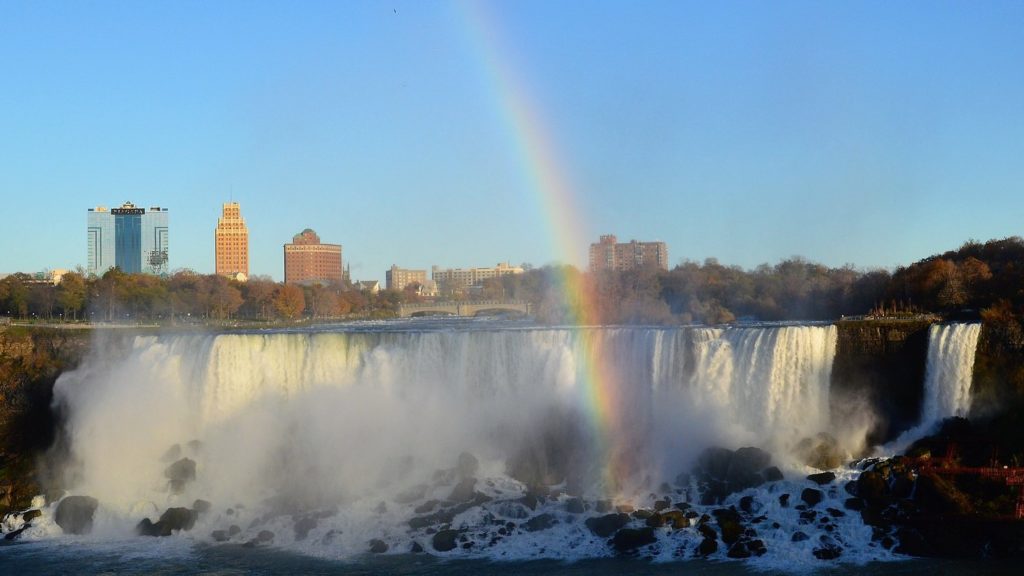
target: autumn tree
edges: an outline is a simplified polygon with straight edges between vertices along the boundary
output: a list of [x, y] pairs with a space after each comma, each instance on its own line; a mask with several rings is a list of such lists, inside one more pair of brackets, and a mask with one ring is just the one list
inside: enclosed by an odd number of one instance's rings
[[301, 287], [291, 284], [285, 284], [278, 287], [273, 296], [273, 306], [277, 313], [283, 318], [289, 320], [294, 320], [300, 317], [305, 309], [306, 305], [304, 293]]

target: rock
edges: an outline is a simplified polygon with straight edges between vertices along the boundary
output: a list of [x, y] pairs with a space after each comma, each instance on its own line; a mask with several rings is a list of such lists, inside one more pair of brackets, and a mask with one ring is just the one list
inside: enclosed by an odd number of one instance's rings
[[612, 545], [615, 550], [621, 553], [630, 552], [646, 545], [655, 543], [657, 540], [654, 533], [654, 529], [649, 527], [639, 528], [640, 529], [623, 528], [616, 532], [612, 540]]
[[454, 549], [457, 545], [457, 540], [459, 532], [455, 530], [448, 529], [437, 532], [432, 539], [432, 547], [439, 552], [446, 552]]
[[746, 447], [733, 451], [723, 448], [713, 447], [707, 449], [699, 456], [695, 472], [704, 483], [705, 487], [702, 497], [702, 503], [709, 504], [720, 502], [731, 493], [760, 485], [766, 480], [759, 472], [770, 464], [771, 454], [754, 447]]
[[458, 457], [456, 469], [459, 478], [464, 479], [470, 478], [475, 476], [479, 468], [479, 461], [475, 456], [468, 452], [461, 452]]
[[212, 505], [210, 502], [202, 499], [198, 499], [193, 502], [192, 509], [196, 514], [203, 514], [207, 512], [211, 509]]
[[522, 524], [522, 527], [525, 531], [530, 532], [540, 531], [548, 529], [557, 524], [557, 519], [551, 514], [545, 513], [534, 517]]
[[748, 495], [741, 498], [739, 502], [739, 506], [741, 510], [748, 513], [752, 513], [753, 501], [753, 496]]
[[663, 520], [664, 524], [667, 524], [678, 530], [684, 528], [689, 527], [690, 523], [689, 520], [684, 512], [680, 510], [668, 510], [661, 513], [660, 515]]
[[295, 540], [298, 541], [304, 540], [308, 536], [309, 532], [317, 527], [318, 521], [315, 517], [309, 516], [305, 516], [296, 521], [294, 525]]
[[161, 456], [160, 461], [164, 463], [170, 463], [175, 461], [181, 458], [182, 450], [180, 444], [176, 444], [173, 445]]
[[747, 547], [749, 551], [753, 554], [757, 556], [762, 556], [767, 552], [767, 548], [763, 541], [759, 539], [754, 539], [747, 542]]
[[825, 509], [829, 515], [834, 518], [838, 518], [843, 517], [846, 515], [843, 511], [838, 509], [829, 507]]
[[656, 512], [660, 512], [670, 507], [671, 505], [671, 501], [667, 499], [655, 501], [653, 507]]
[[237, 525], [232, 524], [234, 525], [229, 526], [228, 532], [229, 536], [233, 537], [241, 532], [241, 528]]
[[716, 552], [718, 548], [718, 544], [715, 539], [705, 537], [698, 546], [696, 553], [700, 556], [707, 556]]
[[745, 542], [740, 541], [733, 544], [729, 549], [727, 553], [727, 557], [737, 559], [743, 559], [751, 557], [751, 552], [749, 551]]
[[387, 552], [389, 548], [388, 544], [382, 540], [378, 539], [372, 539], [369, 543], [369, 549], [371, 553], [378, 554], [382, 554]]
[[578, 514], [582, 514], [585, 510], [585, 506], [584, 502], [581, 498], [575, 497], [577, 498], [572, 498], [567, 501], [565, 506], [567, 511], [571, 513]]
[[712, 512], [716, 518], [721, 534], [721, 540], [727, 544], [732, 544], [738, 541], [743, 533], [743, 528], [739, 514], [733, 509], [719, 509]]
[[410, 549], [410, 553], [417, 554], [425, 552], [422, 546], [419, 542], [414, 541], [412, 544]]
[[211, 533], [211, 537], [217, 542], [225, 542], [231, 539], [226, 530], [215, 530]]
[[598, 500], [595, 505], [595, 511], [600, 514], [606, 514], [612, 510], [612, 502], [609, 500]]
[[872, 505], [882, 505], [887, 503], [889, 499], [889, 487], [883, 476], [879, 472], [872, 470], [861, 472], [856, 482], [856, 495]]
[[850, 458], [849, 453], [839, 445], [835, 438], [825, 433], [820, 433], [813, 438], [806, 438], [797, 444], [794, 451], [799, 459], [807, 465], [820, 470], [831, 470], [839, 467]]
[[196, 515], [194, 511], [187, 508], [179, 507], [167, 509], [156, 523], [151, 522], [149, 518], [145, 518], [137, 524], [136, 529], [137, 534], [144, 536], [162, 537], [169, 536], [175, 531], [188, 531], [194, 526]]
[[923, 509], [930, 513], [935, 513], [961, 515], [970, 515], [973, 511], [973, 507], [965, 494], [957, 489], [955, 485], [943, 478], [931, 473], [922, 473], [918, 477], [913, 499]]
[[772, 482], [784, 480], [784, 476], [780, 469], [776, 466], [772, 466], [767, 468], [762, 471], [762, 475], [767, 482]]
[[797, 531], [792, 534], [791, 541], [794, 542], [800, 542], [808, 540], [809, 536], [805, 533], [801, 531]]
[[465, 502], [473, 499], [475, 492], [474, 490], [477, 480], [473, 478], [465, 478], [458, 483], [453, 489], [448, 498], [449, 501], [456, 502]]
[[700, 524], [698, 527], [698, 532], [706, 539], [717, 540], [718, 535], [716, 531], [707, 524]]
[[790, 494], [786, 493], [781, 495], [780, 495], [778, 499], [781, 506], [785, 508], [789, 506]]
[[805, 488], [801, 494], [801, 499], [812, 507], [819, 503], [823, 498], [823, 493], [819, 490], [811, 488]]
[[645, 525], [649, 527], [655, 528], [659, 528], [665, 526], [665, 519], [663, 515], [657, 512], [655, 512], [645, 520]]
[[275, 539], [275, 535], [272, 531], [268, 530], [261, 530], [257, 536], [257, 540], [262, 543], [270, 543]]
[[165, 470], [164, 475], [169, 481], [170, 492], [177, 494], [181, 493], [188, 482], [195, 480], [196, 476], [196, 462], [188, 458], [181, 458], [172, 464]]
[[418, 506], [413, 511], [418, 514], [423, 514], [432, 512], [440, 502], [437, 500], [430, 500]]
[[812, 552], [815, 557], [822, 560], [832, 560], [840, 557], [842, 553], [842, 549], [834, 539], [826, 535], [822, 535], [819, 539], [821, 546], [813, 550]]
[[615, 532], [629, 523], [629, 515], [622, 513], [614, 513], [598, 517], [589, 518], [585, 521], [585, 525], [597, 536], [603, 538], [611, 537]]
[[863, 510], [864, 506], [864, 501], [859, 498], [847, 498], [844, 502], [844, 507], [850, 510], [857, 511]]
[[635, 510], [632, 514], [632, 517], [637, 519], [644, 520], [648, 519], [653, 513], [652, 511], [644, 509]]
[[94, 514], [98, 506], [98, 500], [87, 496], [68, 496], [60, 501], [55, 512], [55, 521], [61, 528], [65, 534], [88, 534], [92, 528]]
[[34, 519], [41, 516], [42, 514], [41, 510], [36, 509], [32, 509], [27, 511], [22, 514], [22, 520], [26, 523], [30, 522]]
[[808, 474], [807, 479], [819, 485], [825, 485], [830, 483], [834, 481], [836, 477], [834, 473], [830, 471], [823, 472], [809, 475]]

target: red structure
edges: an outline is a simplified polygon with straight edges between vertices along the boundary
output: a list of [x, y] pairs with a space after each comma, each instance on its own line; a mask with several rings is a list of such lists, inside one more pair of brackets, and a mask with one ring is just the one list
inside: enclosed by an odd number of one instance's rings
[[941, 458], [923, 458], [918, 460], [918, 471], [948, 476], [971, 475], [994, 479], [1002, 479], [1007, 486], [1015, 486], [1019, 487], [1018, 497], [1015, 508], [1015, 519], [1024, 519], [1024, 468], [1018, 467], [998, 466], [994, 459], [989, 467], [970, 467], [960, 466], [955, 458], [956, 446], [951, 444], [948, 448], [946, 456]]

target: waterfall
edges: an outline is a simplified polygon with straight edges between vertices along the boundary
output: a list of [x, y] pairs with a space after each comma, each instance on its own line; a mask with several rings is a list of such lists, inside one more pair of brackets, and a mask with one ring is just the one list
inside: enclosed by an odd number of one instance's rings
[[924, 394], [920, 424], [902, 433], [896, 440], [881, 448], [881, 452], [887, 454], [902, 452], [914, 441], [932, 432], [942, 420], [955, 416], [963, 417], [968, 415], [971, 401], [970, 394], [977, 343], [981, 329], [981, 323], [953, 323], [944, 325], [936, 324], [930, 325], [924, 388]]
[[932, 325], [929, 330], [929, 338], [925, 384], [925, 394], [922, 412], [922, 424], [932, 425], [945, 418], [954, 416], [965, 417], [970, 409], [970, 393], [976, 349], [981, 327], [981, 323], [955, 323], [946, 325]]

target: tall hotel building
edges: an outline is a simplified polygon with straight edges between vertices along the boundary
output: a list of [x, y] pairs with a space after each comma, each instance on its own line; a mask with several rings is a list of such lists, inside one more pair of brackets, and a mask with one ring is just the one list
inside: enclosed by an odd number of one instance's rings
[[216, 274], [230, 277], [245, 281], [249, 275], [248, 242], [248, 231], [244, 220], [241, 216], [239, 203], [235, 202], [223, 203], [222, 210], [222, 215], [219, 219], [215, 233], [215, 258]]
[[639, 242], [633, 239], [628, 243], [618, 243], [615, 235], [601, 235], [599, 243], [591, 243], [589, 251], [589, 265], [591, 271], [612, 270], [630, 270], [649, 267], [668, 270], [668, 256], [666, 243], [658, 241], [652, 242]]
[[390, 270], [386, 271], [386, 288], [389, 290], [403, 290], [408, 286], [412, 284], [417, 284], [422, 287], [426, 285], [427, 281], [427, 274], [426, 270], [403, 269], [393, 265]]
[[108, 209], [102, 206], [88, 209], [87, 222], [87, 240], [88, 244], [87, 269], [90, 274], [101, 275], [115, 266], [125, 273], [141, 273], [163, 275], [169, 272], [168, 209], [155, 207], [144, 209], [127, 202], [118, 208]]
[[343, 278], [342, 269], [342, 246], [335, 244], [323, 244], [315, 232], [308, 228], [293, 237], [292, 243], [284, 245], [285, 282], [294, 284], [333, 283], [341, 283]]

